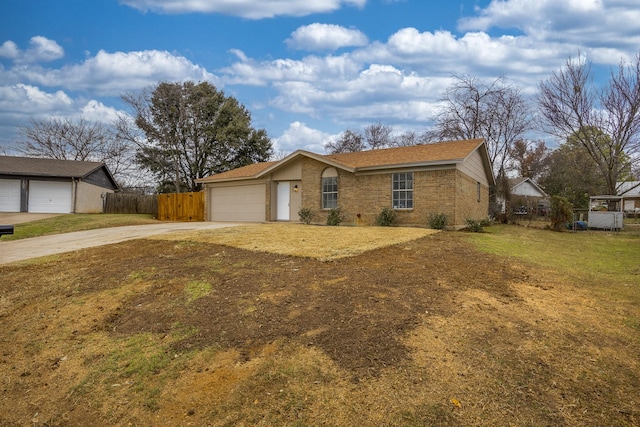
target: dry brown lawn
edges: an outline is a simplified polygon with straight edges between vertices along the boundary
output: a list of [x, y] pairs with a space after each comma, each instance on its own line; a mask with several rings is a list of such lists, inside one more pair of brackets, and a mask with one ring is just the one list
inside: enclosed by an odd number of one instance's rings
[[[0, 267], [0, 425], [13, 425], [302, 426], [422, 426], [426, 425], [564, 426], [640, 426], [640, 321], [638, 312], [640, 266], [622, 278], [594, 269], [588, 279], [607, 278], [609, 292], [555, 267], [508, 255], [491, 255], [477, 249], [476, 238], [495, 246], [523, 235], [516, 233], [477, 235], [402, 228], [325, 227], [273, 224], [138, 240]], [[632, 250], [640, 249], [638, 239], [628, 242]]]
[[221, 229], [210, 232], [197, 232], [182, 233], [175, 235], [169, 234], [153, 237], [164, 240], [185, 240], [199, 242], [220, 244], [248, 250], [316, 259], [326, 261], [352, 256], [383, 247], [403, 243], [433, 234], [439, 231], [421, 228], [391, 227], [344, 227], [310, 226], [299, 224], [277, 223], [268, 223]]

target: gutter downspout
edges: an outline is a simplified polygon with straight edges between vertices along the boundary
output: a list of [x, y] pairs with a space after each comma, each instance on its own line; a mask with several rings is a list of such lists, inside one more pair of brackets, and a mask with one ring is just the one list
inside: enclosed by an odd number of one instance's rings
[[72, 178], [73, 194], [73, 208], [72, 213], [76, 213], [77, 204], [78, 184], [78, 180], [77, 180], [74, 178]]

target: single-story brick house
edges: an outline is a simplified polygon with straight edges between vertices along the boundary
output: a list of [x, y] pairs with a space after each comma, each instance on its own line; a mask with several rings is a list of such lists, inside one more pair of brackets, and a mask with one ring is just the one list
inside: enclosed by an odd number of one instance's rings
[[480, 219], [487, 217], [489, 205], [489, 186], [495, 182], [484, 139], [474, 139], [347, 153], [322, 155], [302, 150], [298, 150], [279, 161], [253, 164], [198, 180], [204, 185], [206, 218], [212, 221], [299, 221], [298, 211], [302, 208], [312, 209], [315, 223], [325, 223], [330, 208], [339, 207], [345, 218], [344, 224], [374, 225], [376, 217], [385, 206], [397, 210], [397, 220], [400, 225], [426, 225], [429, 214], [445, 213], [453, 227], [463, 227], [467, 218]]
[[104, 163], [67, 160], [5, 156], [0, 156], [0, 212], [75, 213], [102, 213], [104, 193], [114, 192], [118, 187], [112, 175]]

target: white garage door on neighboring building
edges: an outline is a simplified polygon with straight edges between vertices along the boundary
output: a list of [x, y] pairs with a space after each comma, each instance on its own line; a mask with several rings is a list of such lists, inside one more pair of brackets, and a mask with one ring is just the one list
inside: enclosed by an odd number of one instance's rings
[[29, 185], [29, 192], [28, 211], [38, 213], [68, 213], [72, 212], [72, 186], [71, 182], [41, 181], [30, 180]]
[[19, 179], [0, 179], [0, 212], [20, 212], [21, 190]]
[[266, 189], [265, 184], [255, 184], [251, 185], [247, 185], [227, 187], [217, 187], [209, 189], [209, 208], [211, 221], [257, 222], [261, 222], [265, 221], [265, 211]]

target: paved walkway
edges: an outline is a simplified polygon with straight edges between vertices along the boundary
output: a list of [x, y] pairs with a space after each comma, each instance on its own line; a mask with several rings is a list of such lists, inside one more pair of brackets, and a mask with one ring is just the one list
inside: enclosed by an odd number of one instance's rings
[[178, 223], [168, 222], [157, 224], [126, 226], [68, 233], [10, 241], [4, 241], [0, 237], [0, 264], [2, 264], [77, 250], [97, 246], [111, 244], [158, 234], [185, 231], [223, 228], [243, 225], [234, 223], [198, 222], [182, 222]]

